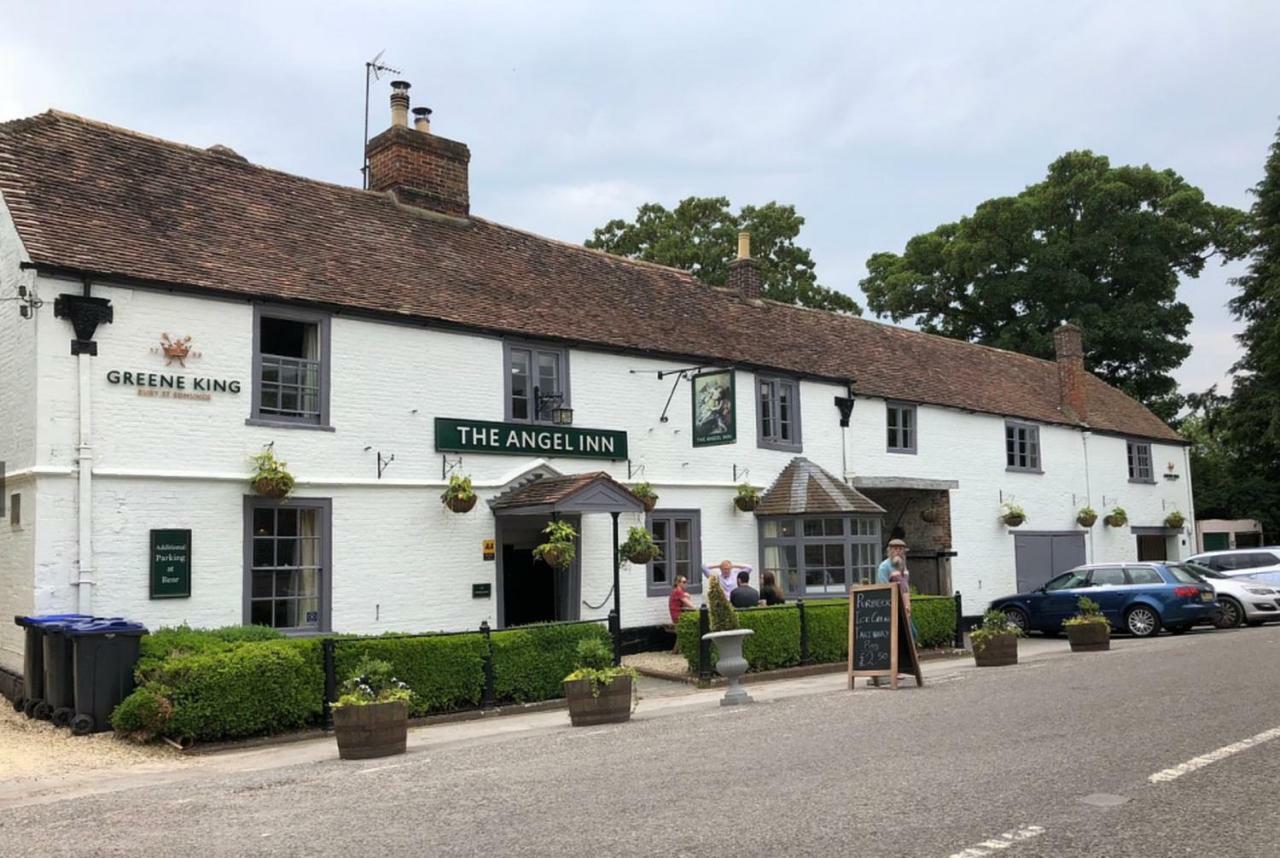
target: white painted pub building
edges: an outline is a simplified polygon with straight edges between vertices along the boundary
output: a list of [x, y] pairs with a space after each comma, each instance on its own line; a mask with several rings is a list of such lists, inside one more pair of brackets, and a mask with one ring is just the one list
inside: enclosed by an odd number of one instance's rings
[[[1187, 531], [1165, 526], [1170, 512], [1192, 513], [1186, 445], [1146, 408], [1084, 371], [1079, 330], [1060, 329], [1056, 363], [762, 299], [754, 261], [734, 262], [729, 288], [713, 288], [680, 271], [621, 259], [488, 222], [469, 212], [467, 147], [433, 133], [423, 111], [409, 124], [407, 85], [394, 88], [392, 126], [369, 142], [369, 190], [329, 185], [253, 165], [227, 147], [191, 148], [56, 111], [0, 125], [0, 440], [5, 518], [0, 524], [0, 605], [6, 615], [77, 610], [158, 625], [263, 623], [300, 631], [447, 630], [605, 616], [611, 606], [613, 527], [648, 526], [664, 551], [664, 560], [621, 569], [620, 604], [624, 628], [665, 624], [670, 580], [682, 573], [698, 586], [700, 564], [729, 559], [777, 574], [789, 599], [834, 596], [871, 577], [892, 534], [907, 539], [914, 582], [925, 592], [962, 592], [967, 613], [1082, 561], [1174, 557], [1189, 553]], [[578, 560], [565, 572], [538, 571], [530, 554], [552, 516], [580, 528]], [[250, 457], [269, 447], [298, 483], [285, 502], [258, 496], [249, 485]], [[480, 500], [469, 513], [450, 512], [440, 500], [449, 475], [469, 475]], [[20, 666], [18, 628], [0, 622], [0, 668]], [[1127, 525], [1080, 527], [1077, 511], [1126, 509]], [[619, 486], [650, 482], [659, 498], [648, 514]], [[739, 483], [762, 489], [763, 505], [745, 513], [733, 501]], [[1027, 521], [1013, 529], [1000, 518], [1003, 501], [1021, 506]]]

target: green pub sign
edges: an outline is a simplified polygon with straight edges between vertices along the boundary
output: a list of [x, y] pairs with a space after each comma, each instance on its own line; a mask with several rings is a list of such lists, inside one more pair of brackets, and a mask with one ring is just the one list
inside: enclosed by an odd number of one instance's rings
[[435, 447], [440, 452], [464, 452], [619, 460], [628, 458], [626, 431], [577, 428], [573, 427], [442, 418], [435, 418]]
[[165, 530], [151, 530], [150, 599], [180, 598], [191, 597], [191, 552], [192, 530], [163, 529]]

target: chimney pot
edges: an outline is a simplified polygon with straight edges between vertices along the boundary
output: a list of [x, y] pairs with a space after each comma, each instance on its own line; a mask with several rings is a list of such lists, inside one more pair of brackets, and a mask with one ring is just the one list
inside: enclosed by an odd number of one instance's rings
[[408, 92], [411, 86], [409, 82], [399, 80], [391, 82], [392, 92], [390, 97], [391, 113], [391, 126], [408, 127], [408, 114], [410, 99]]
[[1065, 323], [1054, 331], [1054, 342], [1059, 384], [1060, 406], [1065, 413], [1082, 422], [1087, 422], [1088, 416], [1085, 388], [1087, 383], [1081, 329], [1073, 324]]
[[412, 109], [414, 117], [414, 126], [417, 131], [424, 133], [430, 133], [430, 117], [432, 110], [426, 107], [417, 107]]
[[737, 259], [748, 259], [751, 257], [750, 248], [750, 242], [751, 236], [749, 231], [743, 230], [738, 233], [738, 238]]

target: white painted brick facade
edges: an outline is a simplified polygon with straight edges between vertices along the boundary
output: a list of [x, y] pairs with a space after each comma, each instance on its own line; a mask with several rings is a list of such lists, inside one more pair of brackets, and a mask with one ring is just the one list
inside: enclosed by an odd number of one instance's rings
[[[337, 315], [331, 322], [331, 431], [250, 426], [253, 308], [246, 302], [95, 284], [94, 294], [112, 299], [116, 322], [98, 329], [99, 356], [93, 360], [95, 613], [134, 617], [153, 626], [183, 622], [206, 627], [243, 621], [243, 505], [249, 456], [269, 441], [299, 480], [297, 496], [330, 498], [333, 506], [332, 628], [357, 632], [466, 628], [496, 621], [496, 599], [472, 599], [472, 583], [495, 583], [495, 563], [481, 559], [481, 541], [494, 536], [494, 519], [483, 502], [540, 460], [465, 453], [462, 470], [475, 480], [482, 502], [468, 515], [451, 514], [440, 503], [442, 456], [434, 450], [434, 417], [502, 420], [502, 340]], [[1134, 525], [1158, 525], [1172, 508], [1190, 512], [1187, 463], [1181, 446], [1153, 445], [1157, 473], [1171, 460], [1182, 479], [1141, 486], [1127, 480], [1124, 440], [1050, 425], [1041, 428], [1042, 475], [1006, 472], [1002, 418], [920, 405], [918, 455], [886, 453], [884, 401], [859, 397], [848, 430], [840, 430], [833, 397], [845, 394], [840, 386], [805, 381], [801, 386], [803, 455], [834, 474], [888, 476], [952, 480], [953, 579], [971, 612], [1014, 587], [1013, 539], [997, 517], [1001, 494], [1027, 508], [1027, 530], [1072, 530], [1078, 506], [1124, 505]], [[794, 454], [756, 448], [753, 373], [737, 372], [738, 443], [695, 450], [690, 443], [690, 391], [685, 381], [671, 400], [668, 423], [659, 421], [674, 381], [654, 375], [679, 363], [573, 349], [570, 357], [572, 402], [577, 426], [627, 430], [632, 464], [660, 495], [659, 508], [701, 509], [702, 560], [759, 563], [756, 520], [733, 506], [735, 468], [757, 486], [768, 486]], [[0, 524], [0, 593], [6, 612], [74, 608], [77, 547], [75, 468], [77, 421], [76, 359], [69, 354], [70, 325], [52, 317], [52, 297], [80, 284], [41, 278], [38, 285], [48, 304], [19, 334], [39, 340], [15, 355], [7, 304], [0, 304], [0, 366], [29, 366], [38, 350], [38, 397], [0, 378], [7, 440], [27, 437], [27, 459], [51, 472], [27, 484], [35, 495], [34, 524], [16, 537]], [[148, 539], [151, 528], [193, 529], [193, 594], [188, 600], [148, 599]], [[110, 369], [239, 379], [243, 392], [194, 401], [137, 396], [135, 389], [105, 381]], [[604, 603], [611, 584], [611, 525], [607, 514], [583, 517], [582, 601]], [[665, 598], [646, 598], [643, 570], [623, 567], [621, 596], [625, 626], [665, 622]], [[1135, 558], [1137, 542], [1127, 528], [1110, 532], [1099, 521], [1091, 533], [1090, 558]], [[162, 333], [191, 337], [200, 355], [183, 371], [153, 352]], [[625, 482], [628, 463], [551, 458], [548, 463], [564, 474], [603, 469]], [[7, 630], [0, 635], [0, 660], [13, 666], [16, 637]], [[0, 233], [0, 263], [15, 256], [12, 229]], [[381, 481], [375, 479], [376, 451], [396, 455]], [[621, 531], [643, 519], [626, 514]], [[582, 617], [606, 616], [607, 603]], [[5, 269], [5, 291], [14, 283], [11, 266]]]

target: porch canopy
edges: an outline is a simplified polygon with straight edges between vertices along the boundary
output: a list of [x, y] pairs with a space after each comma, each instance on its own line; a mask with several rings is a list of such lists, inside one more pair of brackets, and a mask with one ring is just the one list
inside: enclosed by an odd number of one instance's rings
[[538, 478], [509, 490], [493, 499], [489, 503], [494, 515], [544, 515], [567, 514], [644, 512], [644, 505], [630, 490], [603, 471], [572, 475]]
[[882, 515], [885, 511], [882, 507], [849, 485], [803, 457], [797, 457], [790, 462], [763, 496], [755, 514], [761, 516], [788, 516], [812, 514], [835, 514], [854, 513]]

